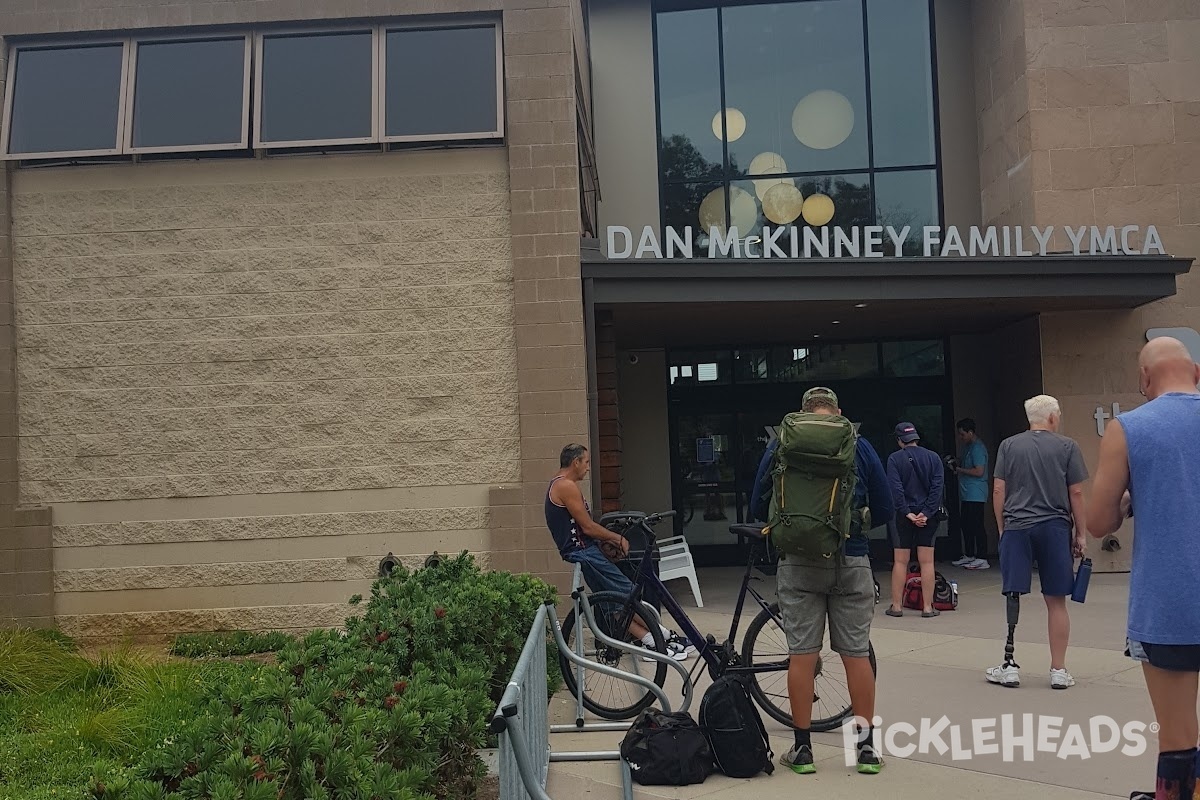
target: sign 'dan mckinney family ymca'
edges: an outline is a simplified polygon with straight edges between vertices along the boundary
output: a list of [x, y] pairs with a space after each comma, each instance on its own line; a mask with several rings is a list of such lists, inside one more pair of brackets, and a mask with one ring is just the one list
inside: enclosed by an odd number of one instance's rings
[[[898, 230], [892, 226], [834, 227], [802, 227], [798, 226], [763, 227], [762, 233], [742, 238], [737, 228], [710, 227], [707, 237], [707, 257], [759, 259], [840, 258], [869, 258], [902, 257], [909, 239], [919, 235], [924, 257], [1015, 257], [1046, 256], [1056, 226], [971, 226], [963, 236], [958, 227], [923, 226], [917, 234], [910, 225]], [[1071, 245], [1070, 255], [1167, 255], [1155, 226], [1147, 226], [1143, 237], [1140, 225], [1062, 227]], [[692, 227], [681, 232], [672, 227], [665, 228], [665, 247], [654, 227], [646, 226], [635, 244], [632, 230], [624, 226], [607, 227], [607, 255], [609, 259], [695, 258], [696, 246]]]

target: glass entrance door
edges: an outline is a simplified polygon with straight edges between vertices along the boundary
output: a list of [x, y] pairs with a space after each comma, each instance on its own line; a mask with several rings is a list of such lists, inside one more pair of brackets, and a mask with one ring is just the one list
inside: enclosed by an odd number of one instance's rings
[[[736, 565], [747, 555], [727, 529], [734, 523], [754, 522], [749, 506], [758, 465], [783, 416], [798, 409], [803, 392], [814, 385], [826, 385], [835, 391], [845, 414], [860, 426], [860, 434], [872, 444], [883, 462], [897, 448], [892, 433], [898, 421], [912, 422], [922, 434], [925, 446], [945, 455], [953, 446], [950, 384], [938, 349], [922, 342], [898, 349], [908, 359], [897, 365], [892, 343], [867, 343], [832, 349], [814, 361], [815, 351], [783, 347], [671, 354], [669, 399], [674, 485], [675, 531], [686, 536], [698, 565]], [[920, 360], [907, 356], [919, 352]]]

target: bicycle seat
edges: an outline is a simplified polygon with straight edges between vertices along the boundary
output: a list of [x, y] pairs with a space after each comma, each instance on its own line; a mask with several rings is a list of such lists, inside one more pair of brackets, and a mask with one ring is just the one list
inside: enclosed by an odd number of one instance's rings
[[753, 524], [736, 524], [729, 527], [730, 533], [741, 538], [753, 540], [765, 540], [766, 536], [763, 531], [764, 526]]

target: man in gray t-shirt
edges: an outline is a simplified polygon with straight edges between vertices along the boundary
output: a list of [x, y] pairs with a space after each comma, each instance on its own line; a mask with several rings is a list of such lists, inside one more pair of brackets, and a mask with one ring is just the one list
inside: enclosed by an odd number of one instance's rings
[[[1053, 688], [1064, 689], [1075, 684], [1064, 663], [1070, 631], [1066, 599], [1074, 589], [1074, 559], [1084, 555], [1086, 530], [1083, 487], [1089, 475], [1077, 442], [1058, 433], [1062, 412], [1056, 399], [1042, 394], [1024, 403], [1031, 429], [1003, 441], [998, 450], [994, 474], [993, 502], [1000, 538], [999, 546], [1003, 593], [1013, 602], [1031, 591], [1033, 564], [1037, 563], [1040, 587], [1047, 606], [1051, 664], [1050, 681]], [[1016, 664], [1007, 663], [987, 670], [988, 681], [1009, 686], [1020, 685]], [[1015, 623], [1010, 606], [1010, 627]]]

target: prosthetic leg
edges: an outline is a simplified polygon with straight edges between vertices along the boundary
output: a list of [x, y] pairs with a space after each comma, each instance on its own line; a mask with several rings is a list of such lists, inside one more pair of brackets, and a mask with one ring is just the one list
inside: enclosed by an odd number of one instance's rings
[[992, 683], [1010, 687], [1020, 686], [1019, 667], [1014, 657], [1014, 637], [1017, 624], [1019, 620], [1020, 598], [1020, 592], [1006, 592], [1006, 605], [1008, 632], [1005, 648], [1005, 658], [1002, 665], [988, 669], [986, 673], [987, 680]]
[[1019, 669], [1019, 665], [1014, 661], [1014, 639], [1015, 629], [1019, 620], [1020, 600], [1020, 593], [1010, 592], [1006, 594], [1007, 601], [1006, 605], [1008, 632], [1005, 648], [1005, 660], [1003, 666]]

